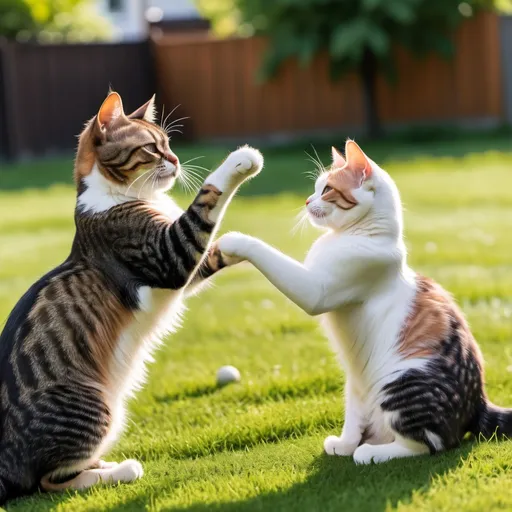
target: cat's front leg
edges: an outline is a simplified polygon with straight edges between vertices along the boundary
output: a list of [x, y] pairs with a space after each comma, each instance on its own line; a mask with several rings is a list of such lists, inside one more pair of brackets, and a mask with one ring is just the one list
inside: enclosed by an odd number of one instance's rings
[[352, 456], [362, 440], [363, 432], [365, 428], [363, 416], [363, 405], [358, 397], [353, 391], [350, 381], [347, 381], [345, 387], [345, 418], [342, 432], [340, 437], [334, 436], [328, 436], [324, 442], [324, 450], [328, 455], [347, 456]]
[[210, 221], [217, 222], [223, 214], [225, 209], [231, 198], [238, 188], [242, 183], [258, 174], [263, 169], [263, 157], [259, 151], [248, 146], [244, 146], [228, 155], [225, 161], [212, 173], [205, 180], [202, 190], [207, 191], [211, 189], [215, 191], [219, 196], [214, 207], [213, 207], [208, 216]]
[[307, 268], [301, 263], [275, 249], [259, 239], [240, 233], [227, 233], [218, 239], [217, 244], [225, 262], [236, 262], [247, 260], [251, 263], [279, 290], [308, 314], [317, 315], [326, 312], [324, 305], [326, 282], [328, 274], [322, 271], [317, 271]]

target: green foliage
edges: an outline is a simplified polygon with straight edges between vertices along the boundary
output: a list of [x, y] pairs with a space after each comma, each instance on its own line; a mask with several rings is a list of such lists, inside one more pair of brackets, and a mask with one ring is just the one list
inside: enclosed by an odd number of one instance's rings
[[44, 43], [59, 42], [82, 42], [98, 40], [107, 40], [111, 38], [112, 28], [109, 22], [98, 14], [95, 0], [1, 0], [0, 5], [0, 34], [10, 39], [16, 39], [22, 41], [35, 38]]
[[[448, 56], [453, 52], [451, 33], [466, 16], [472, 16], [478, 9], [492, 6], [492, 2], [484, 0], [468, 0], [462, 3], [458, 0], [232, 0], [237, 8], [240, 21], [238, 29], [247, 32], [247, 26], [253, 27], [249, 33], [268, 35], [271, 40], [262, 71], [265, 77], [273, 75], [283, 61], [290, 57], [297, 57], [301, 63], [308, 64], [318, 52], [325, 50], [329, 53], [334, 75], [360, 68], [365, 52], [372, 52], [380, 67], [389, 72], [393, 71], [393, 44], [399, 44], [420, 55], [432, 51]], [[215, 2], [209, 6], [210, 12], [215, 12]]]
[[[360, 66], [365, 50], [371, 51], [383, 69], [389, 72], [393, 70], [392, 45], [398, 43], [418, 54], [434, 51], [448, 57], [453, 51], [451, 34], [464, 17], [473, 15], [478, 9], [492, 7], [492, 0], [469, 0], [465, 2], [458, 0], [198, 0], [198, 5], [203, 15], [211, 19], [215, 29], [222, 35], [237, 32], [242, 35], [260, 34], [270, 36], [271, 42], [263, 67], [263, 77], [269, 77], [275, 73], [283, 61], [291, 57], [297, 57], [302, 64], [308, 64], [319, 51], [328, 50], [334, 74], [337, 75]], [[497, 0], [503, 8], [511, 0]]]
[[3, 36], [9, 39], [15, 38], [21, 28], [32, 31], [36, 27], [29, 6], [22, 0], [2, 0], [0, 3], [0, 36]]

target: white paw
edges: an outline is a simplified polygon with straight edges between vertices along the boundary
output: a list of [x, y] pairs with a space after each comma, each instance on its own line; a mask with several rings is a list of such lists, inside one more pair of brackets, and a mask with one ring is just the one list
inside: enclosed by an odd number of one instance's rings
[[237, 232], [231, 232], [221, 236], [216, 243], [219, 249], [223, 255], [230, 257], [242, 258], [243, 259], [247, 257], [246, 253], [248, 244], [250, 241], [251, 237]]
[[118, 466], [118, 463], [116, 462], [107, 462], [103, 460], [99, 460], [97, 464], [97, 468], [102, 469], [111, 469]]
[[245, 177], [253, 176], [259, 173], [263, 167], [264, 160], [262, 154], [257, 150], [248, 146], [245, 146], [233, 152], [229, 155], [225, 162], [229, 167], [231, 171]]
[[122, 462], [110, 471], [109, 478], [113, 483], [122, 482], [131, 482], [136, 480], [142, 477], [144, 473], [142, 466], [138, 461], [129, 459]]
[[353, 456], [354, 462], [359, 465], [364, 464], [371, 464], [375, 457], [375, 450], [373, 445], [363, 444], [356, 449]]
[[334, 436], [328, 436], [324, 441], [324, 449], [327, 455], [345, 456], [349, 456], [353, 455], [356, 448], [357, 448], [357, 444], [344, 442], [340, 437]]

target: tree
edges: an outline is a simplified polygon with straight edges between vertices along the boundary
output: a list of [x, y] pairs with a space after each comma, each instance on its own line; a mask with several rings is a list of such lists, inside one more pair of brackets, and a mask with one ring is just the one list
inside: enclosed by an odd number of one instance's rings
[[210, 13], [215, 2], [225, 8], [217, 11], [221, 19], [211, 16], [214, 23], [225, 23], [226, 6], [230, 1], [238, 18], [236, 25], [242, 33], [267, 35], [271, 40], [262, 66], [262, 77], [268, 78], [274, 75], [285, 60], [295, 56], [305, 66], [320, 52], [327, 51], [329, 55], [331, 76], [335, 79], [348, 72], [356, 70], [362, 82], [367, 131], [370, 136], [378, 136], [381, 130], [376, 98], [376, 85], [379, 72], [384, 72], [389, 80], [393, 80], [395, 74], [393, 46], [400, 45], [419, 55], [434, 51], [448, 57], [453, 53], [452, 33], [464, 17], [472, 16], [478, 9], [492, 7], [493, 0], [368, 0], [202, 0], [198, 6], [208, 3]]
[[112, 28], [109, 22], [100, 16], [97, 10], [97, 3], [93, 0], [0, 0], [0, 35], [9, 39], [26, 40], [36, 39], [44, 43], [59, 42], [75, 42], [101, 40], [109, 40], [112, 36]]

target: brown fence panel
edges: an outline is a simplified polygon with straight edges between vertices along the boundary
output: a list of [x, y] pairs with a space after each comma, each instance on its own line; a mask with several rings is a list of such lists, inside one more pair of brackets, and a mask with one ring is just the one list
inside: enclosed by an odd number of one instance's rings
[[187, 128], [197, 138], [220, 137], [307, 131], [319, 128], [332, 128], [340, 125], [340, 118], [347, 124], [357, 124], [361, 122], [362, 114], [359, 88], [354, 76], [336, 84], [329, 83], [327, 58], [318, 58], [311, 67], [304, 68], [291, 61], [285, 65], [277, 79], [260, 85], [256, 81], [256, 75], [266, 42], [261, 39], [238, 39], [219, 40], [205, 37], [180, 39], [173, 37], [154, 41], [154, 53], [158, 82], [164, 103], [169, 107], [180, 104], [179, 114], [191, 118]]
[[[361, 86], [356, 75], [350, 75], [333, 84], [329, 79], [327, 56], [319, 56], [310, 67], [303, 68], [293, 61], [287, 63], [276, 78], [264, 84], [257, 84], [255, 78], [266, 44], [263, 39], [239, 39], [217, 40], [209, 36], [190, 36], [161, 38], [153, 42], [157, 78], [164, 102], [169, 109], [180, 103], [179, 116], [190, 116], [186, 131], [195, 138], [240, 137], [259, 135], [285, 134], [334, 129], [351, 129], [361, 127], [363, 116]], [[379, 109], [383, 122], [392, 125], [429, 122], [491, 120], [497, 122], [502, 116], [501, 72], [498, 18], [493, 14], [484, 14], [464, 23], [455, 36], [456, 52], [452, 61], [431, 55], [419, 60], [402, 49], [397, 50], [398, 83], [390, 85], [381, 77], [378, 86]]]
[[9, 153], [14, 156], [46, 153], [50, 151], [73, 149], [76, 145], [76, 136], [81, 130], [85, 121], [94, 115], [108, 91], [110, 85], [121, 94], [127, 110], [138, 107], [153, 94], [155, 87], [153, 68], [148, 43], [76, 45], [56, 45], [14, 44], [0, 45], [1, 58], [10, 64], [4, 67], [3, 81], [8, 90], [6, 95], [8, 106], [7, 113], [9, 128]]

